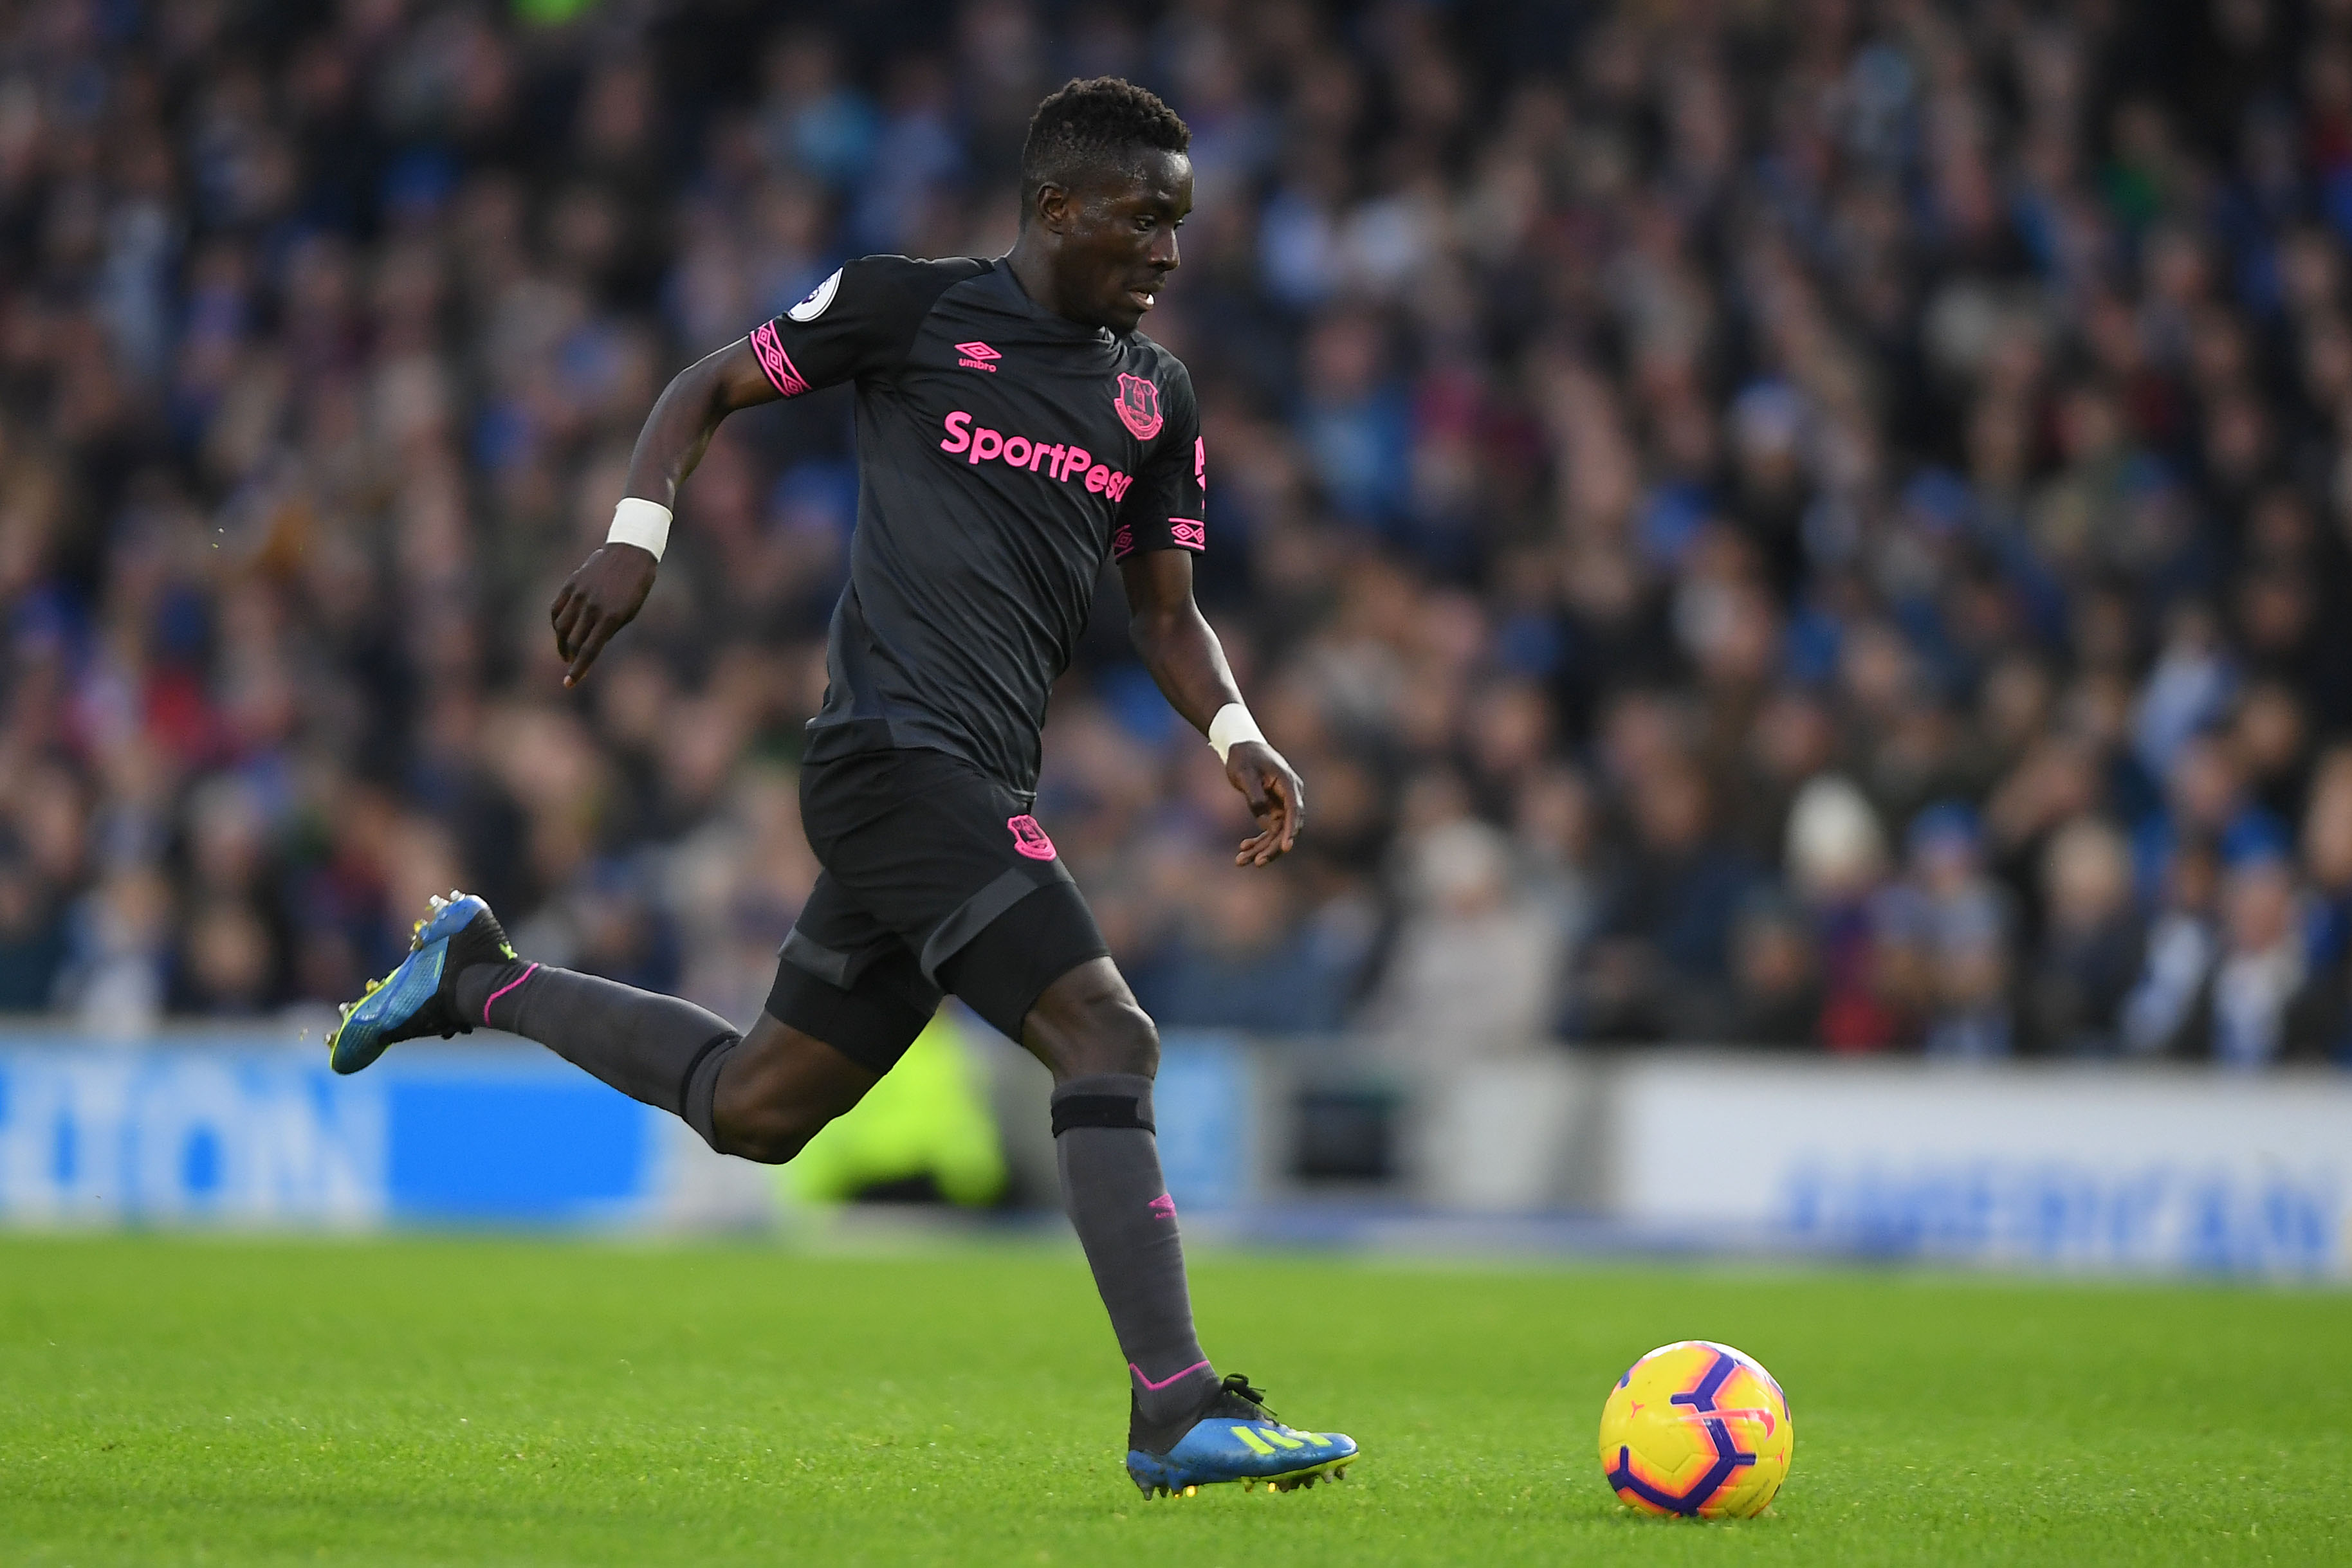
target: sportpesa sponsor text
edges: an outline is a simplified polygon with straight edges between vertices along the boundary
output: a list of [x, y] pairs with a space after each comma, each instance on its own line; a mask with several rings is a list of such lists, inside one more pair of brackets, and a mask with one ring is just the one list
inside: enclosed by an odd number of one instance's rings
[[971, 426], [972, 413], [959, 409], [947, 414], [942, 422], [947, 436], [938, 444], [943, 452], [964, 455], [969, 465], [998, 460], [1015, 467], [1044, 473], [1059, 482], [1081, 482], [1087, 492], [1107, 495], [1113, 502], [1122, 498], [1132, 482], [1132, 476], [1096, 461], [1087, 449], [1073, 444], [1049, 443], [1016, 434], [1008, 436], [992, 428]]

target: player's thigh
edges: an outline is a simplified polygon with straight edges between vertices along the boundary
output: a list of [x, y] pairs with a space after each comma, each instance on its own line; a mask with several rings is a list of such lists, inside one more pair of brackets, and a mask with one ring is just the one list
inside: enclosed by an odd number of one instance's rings
[[867, 912], [829, 871], [820, 876], [782, 950], [762, 1018], [829, 1048], [876, 1079], [890, 1071], [935, 1013], [942, 993], [919, 972], [912, 956], [895, 933]]
[[904, 943], [828, 871], [819, 876], [776, 956], [776, 982], [769, 989], [764, 1016], [835, 1049], [877, 1079], [892, 1069], [939, 1009], [939, 988], [920, 974]]
[[772, 1157], [788, 1157], [826, 1124], [855, 1107], [882, 1074], [820, 1039], [763, 1011], [728, 1061], [715, 1091], [714, 1124], [727, 1140]]
[[1005, 1035], [1027, 1047], [1060, 1078], [1089, 1071], [1153, 1071], [1157, 1038], [1116, 967], [1088, 904], [1073, 883], [1056, 880], [1032, 890], [976, 932], [940, 970], [940, 983]]

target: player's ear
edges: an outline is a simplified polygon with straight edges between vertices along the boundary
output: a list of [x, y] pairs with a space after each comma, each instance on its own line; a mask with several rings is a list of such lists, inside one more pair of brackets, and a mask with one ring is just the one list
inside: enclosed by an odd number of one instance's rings
[[1057, 235], [1066, 234], [1069, 229], [1075, 208], [1071, 193], [1066, 188], [1051, 182], [1042, 182], [1033, 201], [1032, 216], [1048, 230]]

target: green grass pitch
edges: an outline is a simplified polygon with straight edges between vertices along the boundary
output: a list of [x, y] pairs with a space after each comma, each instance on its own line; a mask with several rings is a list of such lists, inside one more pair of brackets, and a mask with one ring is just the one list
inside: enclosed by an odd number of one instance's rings
[[[880, 1253], [436, 1239], [345, 1242], [131, 1239], [0, 1239], [0, 1563], [20, 1564], [320, 1563], [1276, 1564], [1657, 1563], [2344, 1562], [2352, 1543], [2352, 1297], [2320, 1291], [2022, 1282], [1875, 1271], [1766, 1272], [1672, 1267], [1471, 1267], [1204, 1252], [1195, 1267], [1200, 1319], [1220, 1365], [1256, 1375], [1286, 1416], [1356, 1434], [1367, 1455], [1344, 1483], [1286, 1495], [1215, 1488], [1192, 1500], [1141, 1500], [1118, 1469], [1125, 1402], [1117, 1354], [1075, 1249], [1027, 1244]], [[1790, 1390], [1798, 1437], [1790, 1482], [1764, 1518], [1715, 1525], [1633, 1517], [1599, 1479], [1593, 1429], [1608, 1384], [1638, 1353], [1680, 1337], [1724, 1338], [1759, 1356]]]

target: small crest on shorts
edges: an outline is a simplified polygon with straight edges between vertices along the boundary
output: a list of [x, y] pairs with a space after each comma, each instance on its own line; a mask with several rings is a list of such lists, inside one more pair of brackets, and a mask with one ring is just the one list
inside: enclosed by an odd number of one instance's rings
[[1013, 836], [1017, 852], [1025, 857], [1039, 861], [1050, 861], [1055, 858], [1055, 850], [1049, 837], [1032, 815], [1023, 814], [1009, 818], [1006, 825]]

